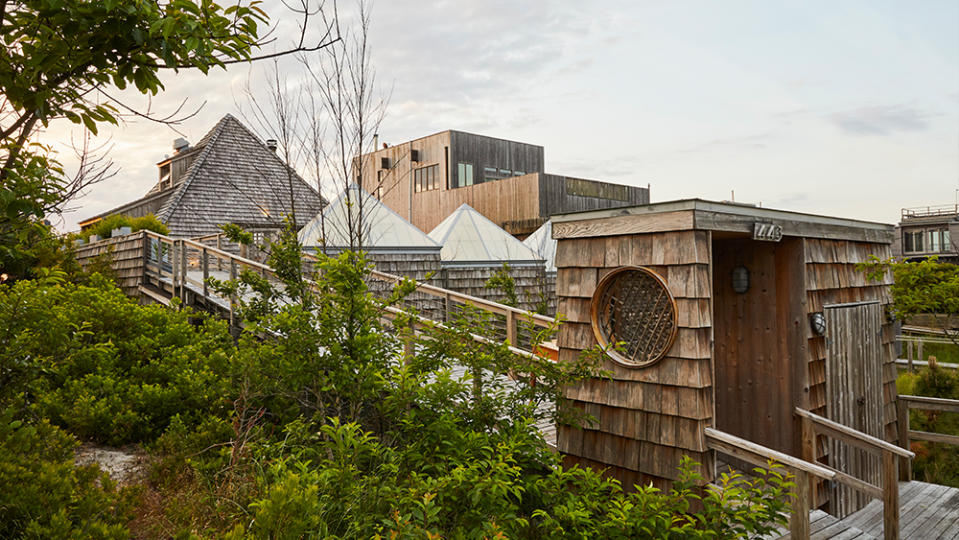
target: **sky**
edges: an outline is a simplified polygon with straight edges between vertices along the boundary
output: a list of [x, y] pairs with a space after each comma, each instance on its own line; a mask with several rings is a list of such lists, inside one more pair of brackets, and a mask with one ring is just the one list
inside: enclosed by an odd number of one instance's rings
[[[394, 144], [451, 128], [544, 146], [547, 172], [650, 187], [652, 203], [693, 197], [760, 204], [765, 207], [892, 223], [898, 221], [901, 208], [956, 203], [959, 186], [959, 2], [820, 1], [772, 2], [517, 0], [378, 1], [373, 7], [370, 39], [378, 93], [389, 98], [379, 140]], [[144, 195], [157, 180], [156, 163], [169, 153], [176, 131], [144, 120], [130, 120], [98, 137], [112, 145], [111, 157], [120, 170], [113, 179], [93, 187], [59, 225], [63, 230], [74, 230], [78, 221]], [[166, 90], [151, 100], [153, 111], [171, 111], [183, 100], [200, 111], [178, 128], [191, 143], [197, 141], [227, 112], [240, 117], [244, 84], [260, 85], [263, 66], [238, 65], [206, 76], [196, 72], [168, 73], [164, 79]], [[63, 161], [70, 167], [66, 146], [73, 126], [53, 124], [43, 139], [64, 150]], [[279, 26], [276, 47], [291, 35], [292, 21], [273, 3], [270, 10]], [[294, 61], [280, 64], [288, 81], [300, 81], [304, 72]], [[340, 0], [339, 9], [347, 26], [353, 4]], [[123, 94], [130, 103], [145, 104], [141, 98]]]

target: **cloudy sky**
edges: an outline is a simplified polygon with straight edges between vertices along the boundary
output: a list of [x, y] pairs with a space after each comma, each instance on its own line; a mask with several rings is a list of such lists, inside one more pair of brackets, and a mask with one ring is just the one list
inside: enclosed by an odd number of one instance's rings
[[[393, 144], [450, 128], [543, 145], [549, 172], [650, 187], [653, 202], [681, 198], [734, 199], [777, 208], [887, 222], [897, 222], [901, 207], [955, 203], [959, 186], [959, 1], [689, 2], [546, 0], [527, 2], [513, 0], [377, 1], [370, 34], [378, 89], [391, 97], [379, 139]], [[112, 157], [122, 171], [112, 180], [93, 189], [66, 218], [62, 228], [75, 228], [76, 221], [143, 195], [156, 180], [155, 163], [169, 153], [176, 132], [144, 121], [130, 121], [106, 133], [113, 145]], [[206, 105], [179, 129], [194, 143], [226, 113], [235, 113], [251, 68], [237, 66], [205, 77], [197, 73], [169, 74], [165, 92], [152, 100], [154, 110], [169, 110], [188, 96], [188, 106]], [[54, 126], [46, 136], [50, 142], [70, 140], [67, 126]], [[283, 73], [293, 81], [303, 74], [290, 62]]]

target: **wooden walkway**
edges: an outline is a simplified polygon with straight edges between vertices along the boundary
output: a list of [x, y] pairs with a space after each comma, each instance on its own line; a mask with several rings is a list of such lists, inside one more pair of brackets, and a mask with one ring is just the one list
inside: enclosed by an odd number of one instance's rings
[[[900, 538], [905, 539], [954, 540], [959, 539], [959, 489], [946, 486], [915, 481], [900, 483]], [[838, 539], [845, 540], [864, 540], [883, 538], [883, 521], [882, 500], [873, 500], [867, 506], [843, 519], [839, 520], [819, 510], [810, 513], [810, 538], [814, 540]], [[787, 534], [779, 538], [791, 538]]]

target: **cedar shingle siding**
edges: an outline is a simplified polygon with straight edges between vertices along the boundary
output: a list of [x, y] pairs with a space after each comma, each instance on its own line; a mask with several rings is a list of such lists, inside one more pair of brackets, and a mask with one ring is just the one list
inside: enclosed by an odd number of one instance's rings
[[[107, 212], [101, 216], [116, 214], [140, 215], [153, 211], [169, 228], [172, 237], [195, 237], [218, 232], [220, 224], [235, 223], [249, 230], [262, 231], [280, 229], [285, 215], [295, 211], [297, 230], [321, 211], [324, 201], [295, 171], [285, 165], [281, 159], [234, 117], [228, 114], [188, 152], [197, 153], [180, 181], [167, 190], [170, 195], [160, 198], [156, 186], [142, 199]], [[151, 204], [152, 209], [140, 208]]]

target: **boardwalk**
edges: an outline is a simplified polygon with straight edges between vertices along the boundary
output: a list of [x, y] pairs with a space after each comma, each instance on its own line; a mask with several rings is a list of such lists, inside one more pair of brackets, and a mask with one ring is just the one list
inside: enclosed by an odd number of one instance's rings
[[[959, 539], [959, 489], [940, 485], [914, 481], [909, 482], [900, 482], [900, 538], [905, 539], [954, 540]], [[865, 507], [841, 520], [818, 510], [812, 512], [810, 516], [810, 538], [814, 540], [839, 539], [846, 540], [866, 540], [883, 537], [883, 518], [881, 501], [875, 499]], [[788, 534], [781, 538], [790, 538]]]

